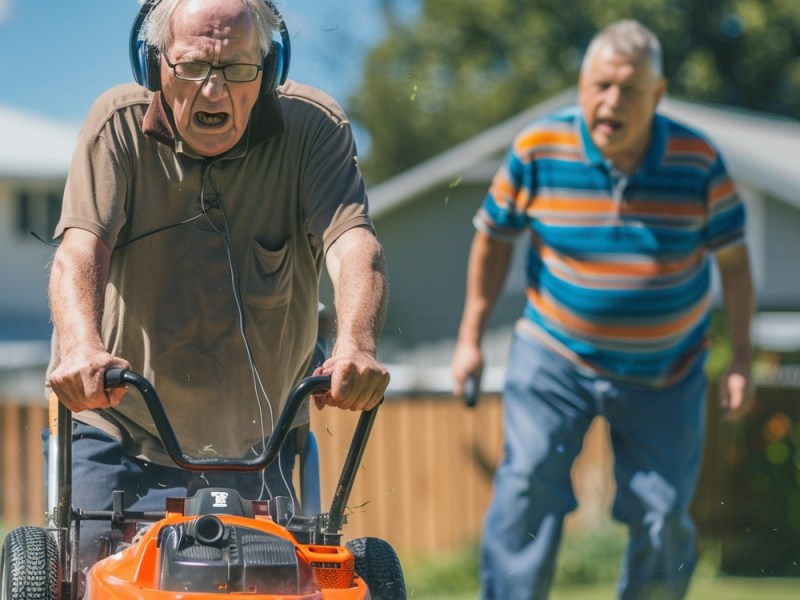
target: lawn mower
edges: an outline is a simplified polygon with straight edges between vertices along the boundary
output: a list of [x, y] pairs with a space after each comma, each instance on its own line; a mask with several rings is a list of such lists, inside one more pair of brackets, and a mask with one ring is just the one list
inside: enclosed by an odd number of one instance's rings
[[[163, 512], [127, 511], [122, 492], [112, 491], [112, 511], [88, 511], [71, 505], [71, 413], [58, 402], [50, 427], [55, 429], [55, 461], [51, 451], [48, 481], [58, 481], [46, 527], [22, 526], [11, 531], [4, 541], [0, 563], [0, 600], [77, 600], [80, 591], [77, 560], [81, 523], [88, 520], [107, 520], [113, 534], [107, 557], [94, 564], [85, 576], [85, 598], [92, 600], [211, 600], [227, 595], [257, 600], [323, 600], [406, 599], [405, 584], [399, 560], [390, 544], [378, 538], [359, 538], [340, 545], [347, 501], [377, 412], [377, 407], [360, 415], [328, 513], [297, 514], [290, 498], [276, 497], [262, 501], [244, 499], [233, 488], [204, 488], [191, 497], [169, 498]], [[129, 370], [111, 369], [106, 374], [106, 387], [130, 385], [139, 391], [151, 414], [153, 422], [171, 459], [181, 468], [202, 471], [218, 470], [257, 471], [275, 460], [297, 414], [307, 397], [330, 388], [330, 376], [305, 377], [292, 391], [262, 452], [254, 458], [192, 457], [183, 452], [154, 387], [145, 378]]]

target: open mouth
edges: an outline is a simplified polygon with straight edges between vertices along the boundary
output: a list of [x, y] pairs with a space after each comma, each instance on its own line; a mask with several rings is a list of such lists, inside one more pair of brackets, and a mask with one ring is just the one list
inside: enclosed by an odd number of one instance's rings
[[195, 119], [198, 124], [204, 127], [217, 127], [224, 124], [228, 119], [228, 114], [223, 112], [217, 113], [209, 113], [200, 111], [195, 114]]
[[612, 133], [617, 131], [622, 128], [623, 125], [621, 121], [614, 119], [599, 119], [597, 122], [597, 126], [608, 132]]

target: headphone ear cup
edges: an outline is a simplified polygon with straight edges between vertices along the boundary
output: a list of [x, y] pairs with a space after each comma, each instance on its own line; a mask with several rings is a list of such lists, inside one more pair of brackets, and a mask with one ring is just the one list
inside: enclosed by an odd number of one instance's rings
[[268, 55], [264, 58], [262, 66], [262, 93], [272, 93], [278, 85], [284, 82], [283, 69], [283, 51], [280, 43], [272, 40]]
[[161, 86], [160, 77], [160, 58], [158, 50], [152, 46], [139, 39], [139, 34], [144, 21], [159, 0], [147, 0], [142, 5], [132, 26], [129, 38], [129, 55], [132, 71], [136, 82], [152, 91], [159, 91]]
[[159, 91], [161, 86], [160, 83], [160, 58], [157, 49], [152, 46], [141, 41], [138, 42], [131, 52], [131, 66], [135, 81], [141, 85], [152, 91]]
[[144, 75], [142, 84], [148, 89], [153, 92], [160, 91], [161, 87], [160, 68], [160, 54], [154, 46], [142, 43], [143, 48], [142, 52], [144, 56], [143, 60], [145, 65], [143, 75]]

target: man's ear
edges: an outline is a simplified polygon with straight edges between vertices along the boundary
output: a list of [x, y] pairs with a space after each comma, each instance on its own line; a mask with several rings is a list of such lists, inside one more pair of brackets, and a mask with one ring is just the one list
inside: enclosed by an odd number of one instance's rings
[[668, 80], [662, 77], [657, 84], [655, 93], [656, 97], [656, 106], [666, 94], [668, 86]]

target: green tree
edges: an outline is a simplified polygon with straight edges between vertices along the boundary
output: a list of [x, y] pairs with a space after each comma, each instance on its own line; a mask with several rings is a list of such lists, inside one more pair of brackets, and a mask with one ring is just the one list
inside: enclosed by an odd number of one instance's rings
[[409, 6], [409, 0], [381, 0], [387, 35], [367, 56], [361, 86], [348, 102], [348, 113], [370, 133], [371, 148], [363, 163], [367, 179], [378, 182], [413, 165], [575, 83], [582, 55], [591, 36], [601, 27], [619, 18], [637, 18], [659, 35], [665, 50], [665, 65], [671, 96], [760, 110], [800, 118], [800, 0], [420, 0], [412, 17], [400, 17], [399, 9]]

